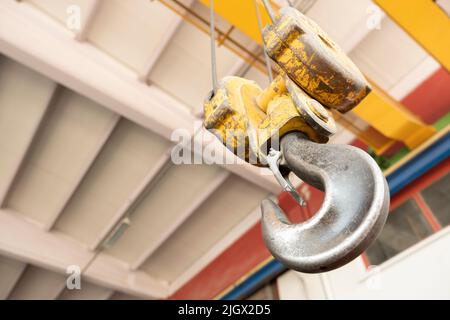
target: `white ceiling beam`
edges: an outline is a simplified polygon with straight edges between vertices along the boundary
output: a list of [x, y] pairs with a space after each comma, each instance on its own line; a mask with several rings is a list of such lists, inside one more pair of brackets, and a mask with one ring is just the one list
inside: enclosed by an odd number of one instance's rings
[[113, 289], [148, 298], [165, 298], [168, 294], [168, 289], [165, 283], [154, 279], [142, 272], [131, 272], [126, 264], [103, 254], [97, 254], [78, 242], [56, 232], [49, 233], [34, 224], [26, 222], [15, 213], [7, 209], [2, 209], [0, 213], [0, 254], [62, 274], [65, 274], [68, 266], [77, 265], [83, 270], [82, 276], [86, 277], [91, 281]]
[[[165, 38], [161, 39], [158, 48], [156, 48], [148, 59], [145, 69], [138, 76], [139, 80], [143, 82], [148, 82], [151, 73], [158, 60], [163, 53], [167, 47], [183, 21], [183, 18], [179, 15], [174, 13], [174, 16], [169, 26], [165, 31]], [[194, 0], [189, 0], [186, 6], [191, 6]], [[183, 15], [185, 12], [185, 10], [180, 11]]]
[[55, 300], [64, 289], [66, 284], [66, 280], [64, 275], [30, 265], [28, 265], [14, 289], [8, 297], [9, 300]]
[[[261, 215], [261, 210], [259, 206], [253, 211], [231, 230], [219, 241], [212, 247], [189, 268], [173, 282], [170, 285], [170, 293], [173, 294], [208, 265], [247, 232], [252, 227], [259, 222]], [[271, 199], [275, 201], [277, 199]]]
[[70, 290], [66, 289], [56, 298], [59, 300], [106, 300], [110, 298], [114, 294], [113, 290], [103, 287], [95, 285], [85, 281], [81, 281], [81, 290]]
[[[344, 52], [348, 54], [358, 46], [362, 41], [365, 38], [373, 31], [376, 33], [377, 29], [372, 29], [367, 26], [367, 21], [368, 17], [363, 17], [359, 23], [352, 28], [345, 38], [342, 44], [342, 48]], [[379, 23], [381, 24], [383, 19], [385, 18], [385, 14], [380, 10]]]
[[16, 285], [23, 273], [26, 267], [26, 263], [12, 259], [2, 256], [0, 256], [0, 300], [6, 300]]
[[73, 265], [84, 266], [92, 259], [94, 253], [88, 250], [80, 244], [62, 237], [54, 233], [49, 233], [32, 223], [27, 222], [14, 212], [8, 209], [2, 209], [0, 212], [0, 253], [18, 260], [33, 264], [43, 268], [51, 270], [65, 274], [67, 266]]
[[139, 300], [140, 298], [120, 292], [114, 292], [109, 298], [109, 300]]
[[28, 141], [26, 141], [25, 146], [21, 151], [20, 158], [17, 162], [10, 175], [5, 188], [0, 189], [0, 209], [4, 206], [7, 199], [9, 193], [19, 173], [21, 168], [25, 162], [26, 158], [29, 153], [31, 147], [40, 129], [43, 125], [48, 114], [49, 109], [53, 102], [55, 98], [58, 85], [54, 83], [50, 93], [47, 97], [47, 100], [43, 102], [46, 106], [44, 110], [40, 116], [35, 123], [33, 128], [31, 128], [31, 133], [28, 138]]
[[55, 210], [51, 215], [46, 225], [44, 226], [45, 230], [49, 231], [51, 230], [71, 199], [97, 158], [120, 120], [120, 115], [115, 114], [105, 129], [105, 130], [98, 140], [96, 146], [94, 146], [86, 156], [86, 160], [83, 167], [80, 169], [80, 173], [77, 179], [73, 185], [72, 189], [66, 196], [60, 207]]
[[[172, 133], [176, 130], [184, 129], [193, 134], [196, 118], [190, 113], [188, 108], [156, 87], [146, 85], [136, 79], [136, 74], [94, 47], [88, 43], [82, 43], [72, 40], [69, 32], [46, 16], [30, 7], [21, 5], [15, 2], [4, 1], [0, 3], [0, 52], [16, 60], [121, 115], [153, 131], [167, 139], [171, 138]], [[272, 175], [262, 175], [260, 169], [250, 165], [241, 163], [236, 165], [220, 164], [228, 170], [271, 192], [277, 193], [282, 190]], [[216, 145], [217, 153], [222, 152], [223, 146]], [[208, 144], [204, 140], [204, 147]], [[35, 45], [38, 40], [40, 45]], [[9, 32], [14, 29], [14, 33]]]
[[146, 83], [149, 79], [151, 73], [159, 58], [166, 48], [175, 34], [183, 20], [180, 16], [175, 16], [166, 31], [166, 35], [162, 40], [158, 48], [153, 51], [151, 56], [149, 57], [147, 62], [145, 68], [141, 74], [139, 74], [139, 80]]
[[114, 257], [103, 253], [100, 253], [92, 263], [88, 267], [83, 274], [89, 281], [98, 285], [103, 286], [132, 295], [150, 299], [163, 299], [169, 297], [169, 288], [167, 283], [151, 278], [149, 275], [142, 271], [130, 271], [128, 265]]
[[114, 215], [109, 223], [108, 223], [94, 242], [90, 247], [92, 251], [93, 250], [97, 249], [105, 240], [130, 210], [133, 206], [142, 196], [158, 179], [164, 172], [170, 164], [170, 150], [167, 150], [156, 163], [152, 167], [133, 192], [129, 196], [125, 202]]
[[90, 28], [100, 7], [102, 0], [90, 0], [86, 9], [82, 14], [81, 26], [79, 30], [76, 31], [75, 35], [75, 39], [82, 42], [82, 41], [86, 41]]
[[229, 172], [223, 171], [212, 181], [208, 184], [208, 188], [202, 193], [197, 194], [197, 197], [192, 200], [188, 207], [184, 211], [180, 213], [177, 217], [171, 224], [168, 229], [164, 231], [159, 239], [153, 243], [150, 244], [146, 250], [131, 266], [131, 270], [136, 270], [140, 268], [143, 263], [175, 232], [201, 205], [203, 203], [208, 199], [211, 194], [220, 187], [227, 177], [229, 177]]

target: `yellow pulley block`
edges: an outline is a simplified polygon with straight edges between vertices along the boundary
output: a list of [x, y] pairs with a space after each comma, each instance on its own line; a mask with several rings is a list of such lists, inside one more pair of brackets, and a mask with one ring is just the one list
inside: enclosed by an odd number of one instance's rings
[[269, 25], [264, 31], [264, 41], [266, 45], [268, 55], [285, 71], [288, 76], [308, 94], [326, 107], [336, 109], [343, 113], [352, 109], [364, 99], [370, 92], [370, 86], [360, 71], [338, 46], [325, 34], [318, 25], [295, 9], [290, 7], [280, 9], [280, 15], [273, 25]]
[[329, 136], [335, 132], [335, 122], [326, 108], [336, 109], [343, 113], [352, 109], [371, 91], [370, 86], [359, 70], [342, 51], [315, 23], [290, 6], [282, 9], [274, 24], [266, 27], [263, 34], [268, 54], [283, 70], [283, 74], [277, 77], [266, 90], [262, 90], [255, 82], [237, 77], [225, 77], [220, 83], [214, 95], [205, 102], [205, 127], [216, 135], [227, 148], [244, 160], [256, 165], [266, 165], [264, 159], [269, 149], [287, 133], [295, 131], [303, 132], [310, 140], [321, 143], [326, 143]]
[[287, 77], [279, 75], [264, 92], [255, 82], [238, 77], [225, 77], [220, 83], [215, 95], [206, 101], [204, 107], [205, 115], [204, 126], [219, 138], [228, 149], [246, 161], [259, 166], [266, 165], [264, 160], [265, 156], [274, 143], [279, 143], [279, 139], [288, 132], [299, 131], [305, 133], [310, 140], [326, 144], [329, 136], [335, 132], [335, 122], [324, 107], [310, 97]]

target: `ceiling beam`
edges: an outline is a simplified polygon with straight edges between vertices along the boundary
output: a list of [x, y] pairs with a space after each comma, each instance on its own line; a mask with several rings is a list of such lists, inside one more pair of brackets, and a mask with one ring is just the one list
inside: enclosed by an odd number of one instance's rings
[[128, 198], [125, 202], [118, 210], [113, 216], [110, 221], [100, 233], [100, 234], [91, 246], [90, 245], [91, 250], [97, 249], [108, 237], [120, 222], [133, 207], [145, 194], [165, 171], [167, 170], [171, 163], [170, 158], [170, 150], [166, 150], [160, 158], [152, 167], [148, 172], [141, 182], [131, 193]]
[[0, 254], [62, 274], [66, 273], [67, 267], [73, 265], [79, 266], [82, 271], [82, 275], [92, 282], [127, 293], [153, 299], [158, 298], [164, 298], [168, 296], [168, 288], [165, 283], [154, 279], [141, 271], [135, 272], [129, 270], [126, 264], [105, 254], [91, 251], [83, 245], [65, 236], [55, 232], [47, 232], [34, 224], [25, 221], [12, 211], [4, 208], [0, 213]]
[[95, 19], [96, 14], [97, 14], [101, 4], [102, 0], [90, 0], [84, 13], [83, 11], [82, 13], [81, 28], [77, 31], [75, 35], [75, 39], [82, 42], [87, 40], [88, 35], [89, 33], [90, 27]]
[[2, 208], [7, 200], [8, 195], [25, 161], [33, 143], [39, 131], [43, 126], [45, 119], [49, 112], [49, 110], [55, 98], [58, 87], [57, 83], [52, 83], [46, 101], [42, 101], [45, 105], [42, 113], [40, 113], [29, 133], [28, 138], [25, 142], [18, 159], [15, 163], [15, 166], [12, 170], [9, 176], [5, 187], [0, 190], [0, 208]]
[[55, 300], [64, 289], [66, 284], [65, 276], [51, 271], [30, 265], [28, 265], [22, 275], [15, 287], [12, 291], [8, 298], [10, 300]]
[[[138, 80], [135, 73], [88, 43], [81, 43], [73, 40], [70, 36], [70, 32], [43, 14], [26, 5], [22, 5], [14, 1], [1, 1], [0, 6], [1, 17], [0, 22], [0, 52], [18, 61], [119, 114], [153, 131], [167, 139], [171, 139], [172, 133], [176, 130], [184, 130], [193, 136], [196, 119], [190, 112], [188, 108], [156, 87], [146, 85]], [[261, 169], [242, 162], [232, 165], [219, 164], [228, 170], [271, 192], [278, 193], [281, 189], [272, 175], [261, 174]], [[216, 148], [219, 155], [223, 150], [223, 146], [217, 144]], [[206, 155], [202, 155], [204, 159], [215, 161]], [[203, 141], [203, 147], [207, 146], [209, 141]], [[40, 46], [35, 45], [38, 38]], [[14, 33], [9, 32], [14, 29]]]
[[106, 300], [110, 298], [114, 294], [113, 290], [103, 287], [95, 285], [89, 282], [83, 281], [81, 284], [81, 290], [68, 290], [67, 288], [56, 298], [59, 300]]
[[[259, 206], [254, 210], [238, 224], [228, 232], [226, 236], [224, 237], [213, 246], [189, 268], [173, 282], [170, 285], [170, 290], [171, 294], [175, 293], [179, 289], [188, 282], [203, 269], [207, 266], [216, 258], [243, 235], [252, 227], [259, 222], [261, 215], [261, 210]], [[275, 201], [277, 199], [271, 199]]]
[[12, 259], [2, 256], [0, 256], [0, 300], [6, 300], [14, 288], [21, 277], [26, 267], [26, 263]]
[[166, 31], [164, 38], [162, 39], [158, 48], [153, 51], [151, 56], [147, 60], [145, 68], [138, 76], [140, 81], [144, 82], [148, 82], [151, 73], [159, 58], [169, 44], [179, 27], [184, 20], [178, 16], [174, 16], [172, 21]]
[[55, 210], [51, 215], [47, 223], [44, 227], [47, 231], [51, 230], [71, 199], [77, 190], [83, 180], [99, 155], [118, 123], [120, 119], [120, 115], [114, 114], [111, 120], [98, 140], [96, 145], [89, 152], [86, 156], [84, 165], [80, 169], [77, 179], [73, 185], [71, 189], [66, 196], [60, 207]]
[[156, 241], [150, 244], [146, 250], [142, 254], [131, 266], [131, 270], [136, 270], [140, 268], [143, 263], [175, 232], [201, 205], [203, 203], [208, 199], [211, 194], [219, 188], [229, 175], [229, 172], [223, 171], [212, 181], [208, 183], [208, 188], [202, 193], [197, 194], [196, 198], [192, 199], [191, 203], [187, 206], [185, 210], [181, 212], [168, 228], [162, 234], [160, 238]]
[[94, 253], [88, 250], [81, 245], [73, 241], [68, 240], [55, 233], [49, 233], [34, 224], [25, 221], [16, 213], [8, 209], [2, 209], [0, 212], [0, 253], [18, 260], [58, 272], [66, 273], [66, 267], [72, 265], [85, 266], [92, 258]]
[[163, 299], [169, 297], [169, 288], [167, 283], [152, 278], [146, 273], [142, 271], [130, 271], [127, 265], [123, 262], [112, 256], [102, 253], [100, 253], [92, 263], [88, 267], [83, 274], [89, 281], [98, 285], [103, 286], [132, 295], [150, 299]]
[[[138, 77], [140, 81], [144, 82], [148, 82], [151, 73], [158, 60], [165, 50], [176, 33], [179, 27], [183, 23], [183, 18], [178, 14], [174, 13], [170, 25], [166, 29], [164, 38], [160, 39], [160, 42], [158, 48], [156, 48], [148, 59], [146, 65], [145, 69], [139, 73]], [[185, 5], [189, 8], [195, 0], [189, 0]], [[180, 11], [181, 14], [186, 14], [186, 11], [181, 8]]]

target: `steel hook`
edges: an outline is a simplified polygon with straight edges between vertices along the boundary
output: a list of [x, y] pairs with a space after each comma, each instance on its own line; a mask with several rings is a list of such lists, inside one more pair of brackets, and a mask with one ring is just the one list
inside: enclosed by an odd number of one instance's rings
[[293, 132], [284, 136], [279, 146], [283, 156], [279, 166], [285, 166], [305, 182], [325, 192], [324, 201], [319, 211], [310, 219], [300, 224], [291, 224], [280, 207], [267, 198], [262, 204], [262, 226], [264, 241], [274, 257], [290, 268], [300, 272], [313, 273], [328, 271], [340, 267], [360, 255], [374, 240], [380, 232], [386, 220], [389, 206], [389, 194], [386, 180], [375, 161], [366, 153], [354, 147], [345, 145], [324, 145], [309, 141], [301, 132]]

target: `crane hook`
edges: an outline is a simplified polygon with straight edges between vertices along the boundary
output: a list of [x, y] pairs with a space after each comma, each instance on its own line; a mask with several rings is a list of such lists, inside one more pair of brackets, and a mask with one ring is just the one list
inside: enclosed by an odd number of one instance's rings
[[315, 216], [300, 224], [291, 224], [280, 207], [268, 198], [262, 202], [262, 228], [265, 243], [273, 256], [290, 268], [300, 272], [313, 273], [329, 271], [344, 265], [358, 256], [372, 243], [381, 231], [387, 217], [389, 205], [389, 194], [386, 180], [375, 161], [367, 154], [358, 148], [346, 145], [324, 145], [309, 141], [305, 135], [299, 132], [285, 134], [281, 141], [280, 148], [282, 155], [280, 166], [290, 170], [305, 182], [326, 193], [322, 206]]

